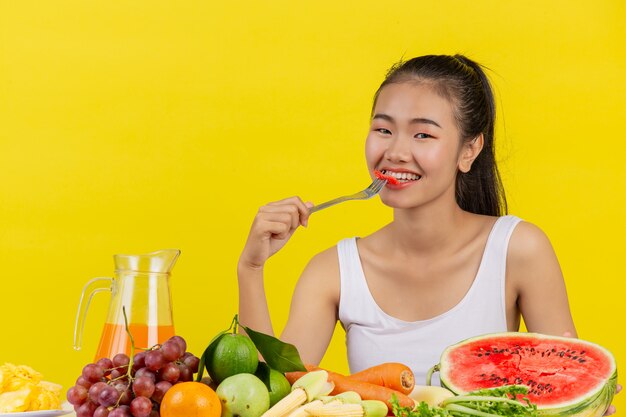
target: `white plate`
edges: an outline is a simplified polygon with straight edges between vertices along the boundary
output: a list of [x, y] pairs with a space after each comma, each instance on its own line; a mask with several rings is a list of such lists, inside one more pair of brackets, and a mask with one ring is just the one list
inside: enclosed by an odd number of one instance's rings
[[73, 410], [42, 410], [40, 411], [19, 412], [9, 413], [0, 413], [0, 417], [55, 417], [65, 415], [73, 412]]
[[66, 415], [73, 412], [73, 406], [66, 401], [62, 405], [62, 410], [48, 410], [34, 411], [24, 412], [4, 413], [0, 413], [0, 417], [54, 417]]

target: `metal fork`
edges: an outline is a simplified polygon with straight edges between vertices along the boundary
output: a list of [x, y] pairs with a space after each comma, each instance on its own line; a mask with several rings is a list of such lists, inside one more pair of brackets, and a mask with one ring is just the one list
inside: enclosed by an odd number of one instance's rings
[[315, 206], [309, 209], [309, 213], [311, 214], [315, 212], [346, 201], [353, 200], [364, 200], [373, 197], [378, 194], [387, 182], [387, 180], [377, 178], [365, 189], [361, 191], [351, 195], [342, 196], [337, 198]]

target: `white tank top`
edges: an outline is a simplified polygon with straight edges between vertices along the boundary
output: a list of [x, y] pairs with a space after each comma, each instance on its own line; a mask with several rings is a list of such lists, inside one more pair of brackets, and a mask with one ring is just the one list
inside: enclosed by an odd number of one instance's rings
[[[513, 230], [521, 220], [514, 216], [504, 216], [497, 219], [489, 235], [477, 274], [470, 288], [459, 303], [446, 312], [430, 319], [411, 322], [404, 321], [388, 315], [378, 306], [369, 290], [360, 259], [355, 238], [344, 239], [337, 244], [341, 280], [339, 310], [339, 319], [346, 333], [347, 356], [351, 373], [385, 362], [402, 362], [413, 370], [417, 384], [425, 385], [427, 371], [439, 362], [440, 355], [445, 348], [467, 338], [487, 333], [507, 331], [505, 303], [505, 278], [508, 243]], [[438, 373], [432, 379], [432, 385], [439, 385]]]

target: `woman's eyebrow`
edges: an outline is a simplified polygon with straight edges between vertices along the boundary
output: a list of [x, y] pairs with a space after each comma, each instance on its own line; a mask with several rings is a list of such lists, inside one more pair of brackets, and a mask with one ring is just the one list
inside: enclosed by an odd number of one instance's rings
[[[418, 117], [419, 118], [414, 118], [409, 121], [410, 124], [428, 124], [433, 125], [439, 128], [441, 128], [441, 127], [438, 123], [431, 119]], [[380, 119], [393, 123], [395, 122], [393, 118], [393, 117], [383, 113], [378, 113], [373, 116], [372, 120], [379, 119]]]

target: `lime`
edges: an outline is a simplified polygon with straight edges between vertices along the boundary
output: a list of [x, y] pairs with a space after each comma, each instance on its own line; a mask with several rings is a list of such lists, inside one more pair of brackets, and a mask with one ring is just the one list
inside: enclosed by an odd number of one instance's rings
[[270, 369], [269, 379], [270, 381], [270, 390], [269, 394], [270, 402], [270, 407], [271, 407], [291, 392], [291, 386], [289, 382], [285, 376], [281, 373], [273, 369]]
[[223, 380], [217, 388], [216, 392], [222, 404], [222, 412], [221, 417], [259, 417], [269, 409], [269, 394], [266, 386], [259, 378], [254, 375], [246, 373], [241, 373], [229, 377]]
[[212, 380], [218, 385], [227, 378], [234, 375], [242, 373], [248, 373], [252, 374], [256, 371], [258, 364], [258, 353], [254, 344], [248, 337], [238, 334], [226, 334], [220, 338], [211, 356], [207, 362], [207, 370]]

